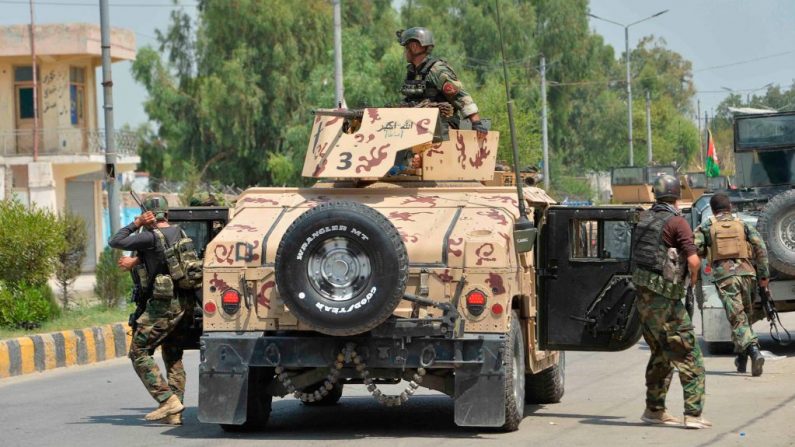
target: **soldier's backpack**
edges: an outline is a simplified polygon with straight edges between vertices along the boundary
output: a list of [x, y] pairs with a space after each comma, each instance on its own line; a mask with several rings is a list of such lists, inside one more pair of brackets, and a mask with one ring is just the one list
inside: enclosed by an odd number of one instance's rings
[[202, 282], [203, 270], [202, 263], [197, 254], [193, 242], [182, 229], [180, 229], [181, 237], [174, 245], [169, 244], [162, 232], [158, 229], [153, 230], [164, 252], [165, 259], [171, 279], [182, 289], [192, 290], [201, 287]]
[[745, 225], [740, 219], [724, 220], [719, 220], [711, 216], [710, 237], [711, 243], [710, 252], [711, 260], [715, 261], [727, 259], [746, 259], [750, 258], [750, 252], [748, 240], [746, 236]]

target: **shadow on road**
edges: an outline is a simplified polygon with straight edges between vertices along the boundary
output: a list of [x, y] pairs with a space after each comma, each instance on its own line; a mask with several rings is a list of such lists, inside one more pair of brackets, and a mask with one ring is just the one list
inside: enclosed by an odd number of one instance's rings
[[[277, 400], [273, 402], [273, 410], [269, 421], [263, 432], [225, 433], [219, 425], [198, 423], [196, 407], [187, 407], [184, 413], [184, 425], [163, 431], [162, 435], [190, 439], [232, 438], [274, 440], [352, 440], [373, 437], [393, 438], [414, 437], [468, 439], [487, 439], [497, 437], [501, 432], [497, 429], [459, 427], [454, 424], [454, 408], [452, 399], [442, 396], [415, 396], [407, 403], [399, 407], [384, 407], [368, 396], [342, 397], [339, 404], [331, 407], [308, 407], [293, 399]], [[157, 427], [162, 430], [165, 425], [143, 421], [143, 417], [152, 408], [126, 408], [122, 410], [138, 414], [125, 414], [90, 416], [79, 424], [105, 424], [123, 426]], [[542, 406], [528, 405], [525, 410], [526, 417], [534, 414]]]

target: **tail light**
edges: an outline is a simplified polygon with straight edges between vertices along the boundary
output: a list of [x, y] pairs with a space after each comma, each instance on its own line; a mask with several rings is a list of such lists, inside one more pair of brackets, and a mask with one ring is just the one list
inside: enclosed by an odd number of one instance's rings
[[478, 316], [482, 314], [485, 308], [486, 302], [486, 297], [484, 293], [478, 290], [473, 290], [467, 294], [466, 299], [466, 304], [468, 312], [474, 316]]
[[222, 293], [222, 297], [221, 301], [224, 312], [231, 315], [236, 313], [240, 309], [240, 305], [241, 299], [239, 292], [233, 289], [227, 289]]
[[211, 300], [208, 300], [204, 305], [203, 309], [205, 314], [213, 314], [217, 311], [217, 307], [215, 303]]

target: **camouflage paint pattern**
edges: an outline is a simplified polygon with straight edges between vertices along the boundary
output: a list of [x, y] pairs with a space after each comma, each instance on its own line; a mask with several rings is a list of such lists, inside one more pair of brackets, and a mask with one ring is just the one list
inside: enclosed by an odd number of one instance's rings
[[[132, 337], [129, 354], [135, 371], [150, 394], [156, 401], [161, 403], [168, 399], [174, 393], [182, 400], [185, 386], [185, 373], [182, 361], [183, 350], [169, 343], [168, 336], [176, 329], [178, 324], [186, 313], [186, 304], [177, 298], [162, 300], [152, 298], [148, 301], [146, 310], [137, 321], [138, 326]], [[167, 373], [167, 380], [163, 378], [159, 368], [153, 356], [155, 349], [160, 346]]]
[[705, 382], [705, 370], [702, 355], [694, 333], [694, 328], [682, 301], [668, 298], [658, 294], [642, 286], [638, 286], [636, 303], [642, 326], [643, 336], [650, 349], [650, 357], [646, 370], [646, 404], [648, 409], [654, 411], [665, 409], [665, 399], [675, 369], [679, 371], [679, 378], [683, 389], [685, 414], [697, 416], [701, 414], [704, 406]]
[[715, 283], [727, 317], [731, 327], [731, 332], [736, 352], [744, 352], [751, 344], [758, 344], [758, 338], [751, 326], [756, 321], [763, 317], [761, 309], [755, 312], [752, 306], [757, 285], [755, 277], [747, 275], [731, 275]]
[[[726, 259], [713, 262], [710, 268], [715, 282], [732, 276], [758, 276], [764, 278], [769, 278], [768, 255], [764, 241], [755, 227], [745, 224], [747, 238], [751, 247], [752, 259]], [[712, 242], [710, 236], [711, 220], [707, 219], [694, 232], [694, 241], [700, 257], [707, 259]], [[721, 213], [716, 216], [718, 221], [735, 219], [731, 213]]]

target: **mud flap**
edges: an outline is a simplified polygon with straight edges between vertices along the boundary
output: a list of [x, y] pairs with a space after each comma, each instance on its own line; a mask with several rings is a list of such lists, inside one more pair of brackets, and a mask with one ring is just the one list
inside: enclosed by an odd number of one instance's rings
[[[203, 352], [203, 358], [199, 368], [199, 395], [198, 418], [200, 422], [239, 425], [245, 423], [247, 414], [248, 378], [249, 370], [248, 361], [239, 355], [237, 350], [227, 344], [210, 344]], [[249, 348], [241, 352], [250, 352]]]
[[502, 353], [484, 349], [481, 354], [485, 357], [482, 364], [474, 364], [459, 366], [455, 370], [454, 419], [457, 426], [501, 427], [505, 422], [505, 369], [502, 364]]

